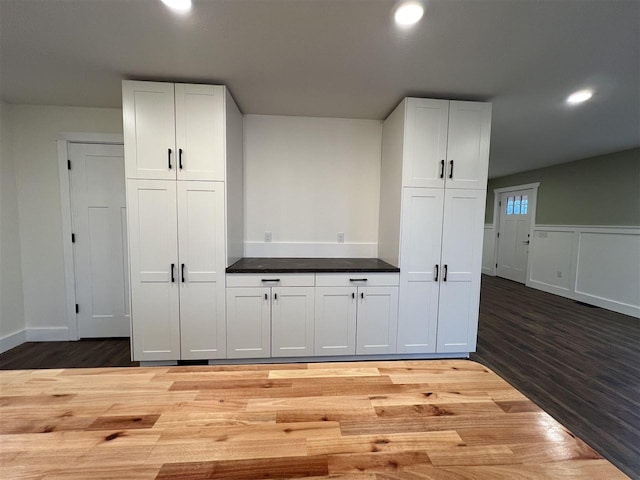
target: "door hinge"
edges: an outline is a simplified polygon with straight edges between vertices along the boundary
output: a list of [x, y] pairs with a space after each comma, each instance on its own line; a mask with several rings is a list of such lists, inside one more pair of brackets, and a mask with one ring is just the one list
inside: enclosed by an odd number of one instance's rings
[[71, 237], [72, 243], [75, 243], [75, 233], [72, 233]]
[[79, 313], [79, 306], [76, 302], [75, 306], [75, 310], [76, 314]]
[[67, 164], [68, 170], [71, 170], [71, 161], [72, 160], [68, 159]]

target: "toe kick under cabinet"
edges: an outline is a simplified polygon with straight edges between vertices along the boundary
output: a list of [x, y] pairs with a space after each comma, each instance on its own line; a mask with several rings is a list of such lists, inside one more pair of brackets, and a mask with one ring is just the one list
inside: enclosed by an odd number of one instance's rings
[[396, 353], [399, 275], [395, 273], [342, 273], [336, 274], [312, 273], [308, 274], [227, 274], [227, 357], [232, 359], [328, 356], [340, 356]]

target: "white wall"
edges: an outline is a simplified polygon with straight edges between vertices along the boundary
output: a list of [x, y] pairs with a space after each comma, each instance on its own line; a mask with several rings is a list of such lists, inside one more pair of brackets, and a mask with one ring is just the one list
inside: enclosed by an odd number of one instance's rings
[[18, 208], [14, 162], [11, 152], [11, 117], [10, 106], [0, 103], [0, 353], [18, 345], [26, 340], [22, 277]]
[[[375, 120], [246, 115], [245, 123], [245, 256], [333, 256], [376, 257], [377, 250], [382, 122]], [[345, 244], [337, 244], [337, 232], [344, 232]], [[265, 231], [272, 232], [272, 243], [264, 243]]]
[[496, 271], [495, 264], [494, 249], [495, 251], [495, 239], [496, 235], [494, 229], [493, 224], [485, 224], [484, 228], [483, 241], [482, 268], [482, 273], [494, 276]]
[[24, 105], [11, 105], [11, 144], [15, 163], [18, 198], [19, 226], [24, 302], [24, 316], [29, 338], [35, 340], [64, 340], [68, 338], [65, 300], [60, 194], [56, 140], [58, 135], [63, 132], [122, 133], [122, 110], [114, 109]]

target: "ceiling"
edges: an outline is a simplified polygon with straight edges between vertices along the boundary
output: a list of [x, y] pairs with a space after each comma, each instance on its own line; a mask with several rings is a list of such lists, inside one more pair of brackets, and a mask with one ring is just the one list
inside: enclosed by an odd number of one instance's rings
[[[11, 103], [121, 107], [120, 79], [127, 78], [228, 84], [243, 113], [384, 119], [404, 95], [493, 101], [494, 112], [489, 176], [494, 177], [637, 146], [640, 142], [640, 1], [519, 0], [426, 0], [425, 16], [415, 28], [400, 30], [392, 23], [394, 0], [195, 0], [191, 13], [184, 16], [173, 14], [159, 0], [0, 0], [0, 55], [2, 100]], [[569, 93], [586, 87], [596, 89], [592, 101], [571, 108], [563, 102]]]

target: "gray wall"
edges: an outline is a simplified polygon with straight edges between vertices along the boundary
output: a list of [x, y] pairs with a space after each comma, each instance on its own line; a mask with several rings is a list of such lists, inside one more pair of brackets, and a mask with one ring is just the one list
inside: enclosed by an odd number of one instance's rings
[[540, 182], [536, 220], [536, 224], [553, 225], [599, 225], [640, 226], [640, 148], [632, 149], [525, 172], [489, 180], [485, 218], [485, 223], [493, 223], [494, 189], [536, 182]]

